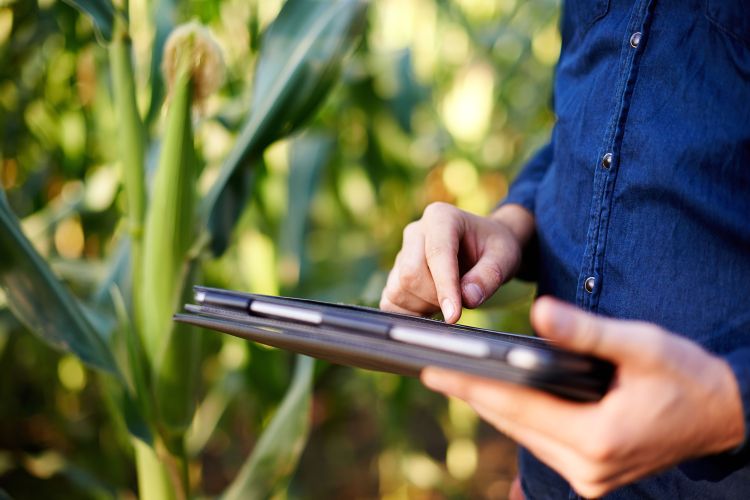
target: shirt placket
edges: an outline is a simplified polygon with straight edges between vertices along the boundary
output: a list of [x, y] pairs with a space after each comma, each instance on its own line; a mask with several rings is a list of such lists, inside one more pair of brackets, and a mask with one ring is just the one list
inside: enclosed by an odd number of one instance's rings
[[623, 38], [615, 88], [614, 105], [600, 149], [595, 160], [592, 200], [583, 259], [578, 280], [576, 299], [579, 306], [592, 311], [597, 311], [602, 289], [605, 285], [603, 266], [607, 237], [607, 229], [611, 212], [614, 187], [618, 171], [623, 168], [620, 153], [629, 106], [636, 80], [640, 61], [645, 48], [655, 0], [639, 0], [634, 4], [625, 34]]

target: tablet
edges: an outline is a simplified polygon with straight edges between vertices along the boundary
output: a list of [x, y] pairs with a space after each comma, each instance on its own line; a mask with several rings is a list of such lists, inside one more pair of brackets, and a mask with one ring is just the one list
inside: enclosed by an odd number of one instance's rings
[[252, 341], [344, 365], [417, 377], [426, 366], [435, 366], [523, 385], [548, 392], [563, 398], [580, 401], [597, 401], [608, 391], [614, 371], [613, 364], [602, 360], [561, 350], [545, 339], [447, 323], [435, 320], [382, 311], [374, 308], [296, 298], [270, 296], [197, 286], [195, 290], [195, 303], [185, 305], [185, 312], [176, 314], [174, 320], [232, 335]]

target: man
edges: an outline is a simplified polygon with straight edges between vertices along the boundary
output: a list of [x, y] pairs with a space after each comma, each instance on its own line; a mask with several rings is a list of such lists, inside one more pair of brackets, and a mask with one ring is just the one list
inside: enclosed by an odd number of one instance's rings
[[462, 306], [475, 308], [522, 267], [533, 270], [540, 296], [530, 312], [536, 332], [570, 349], [612, 360], [618, 367], [615, 381], [606, 398], [595, 404], [570, 403], [530, 389], [431, 368], [421, 376], [427, 387], [467, 400], [482, 417], [522, 445], [519, 455], [521, 485], [526, 498], [564, 498], [610, 494], [614, 498], [746, 498], [750, 493], [750, 448], [747, 437], [750, 411], [750, 4], [745, 0], [571, 0], [563, 7], [562, 48], [554, 85], [557, 122], [550, 142], [524, 167], [498, 210], [486, 217], [472, 215], [445, 204], [429, 205], [420, 221], [410, 224], [381, 300], [382, 309], [425, 315], [441, 310], [448, 322], [458, 321]]

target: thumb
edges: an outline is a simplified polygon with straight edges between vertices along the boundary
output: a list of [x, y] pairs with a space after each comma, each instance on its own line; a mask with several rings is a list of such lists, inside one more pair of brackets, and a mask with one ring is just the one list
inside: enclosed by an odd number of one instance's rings
[[506, 276], [502, 264], [502, 257], [494, 253], [484, 253], [474, 266], [465, 274], [461, 280], [461, 289], [464, 306], [472, 308], [478, 307], [500, 287], [505, 280]]
[[628, 358], [638, 358], [642, 353], [648, 332], [644, 331], [634, 322], [609, 319], [583, 311], [574, 306], [550, 297], [540, 297], [533, 306], [531, 313], [532, 326], [541, 336], [556, 342], [558, 346], [571, 351], [587, 354], [612, 361], [622, 361]]

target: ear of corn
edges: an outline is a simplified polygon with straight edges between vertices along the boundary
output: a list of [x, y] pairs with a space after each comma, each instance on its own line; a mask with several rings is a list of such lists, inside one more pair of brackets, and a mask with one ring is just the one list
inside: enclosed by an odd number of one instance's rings
[[151, 200], [145, 224], [143, 264], [140, 282], [135, 285], [141, 288], [140, 299], [142, 315], [140, 328], [144, 347], [151, 365], [155, 366], [163, 354], [172, 328], [171, 317], [179, 302], [183, 287], [187, 253], [193, 237], [193, 212], [195, 201], [196, 163], [190, 114], [192, 85], [189, 72], [183, 71], [175, 80], [169, 105], [164, 140], [151, 195]]
[[[198, 226], [210, 213], [223, 213], [217, 203], [246, 203], [246, 193], [232, 200], [225, 188], [244, 174], [239, 167], [260, 156], [269, 143], [299, 128], [320, 105], [335, 82], [342, 58], [351, 49], [354, 32], [361, 26], [366, 0], [289, 0], [266, 33], [254, 84], [253, 109], [203, 208], [203, 219], [196, 218], [196, 181], [199, 165], [193, 142], [191, 112], [197, 98], [209, 95], [224, 73], [217, 46], [203, 35], [207, 30], [194, 24], [175, 30], [175, 41], [166, 43], [164, 64], [172, 78], [159, 160], [149, 197], [146, 192], [144, 163], [147, 129], [138, 111], [132, 52], [127, 26], [127, 1], [114, 4], [109, 0], [66, 0], [91, 18], [100, 41], [108, 41], [115, 108], [130, 245], [122, 243], [123, 252], [96, 297], [98, 307], [109, 300], [114, 283], [123, 284], [110, 312], [118, 317], [122, 332], [112, 338], [82, 307], [57, 278], [23, 234], [0, 189], [0, 284], [15, 315], [49, 344], [72, 353], [91, 366], [116, 374], [100, 387], [107, 391], [113, 412], [121, 412], [134, 443], [140, 498], [185, 498], [189, 493], [183, 440], [192, 419], [200, 364], [199, 334], [186, 326], [175, 327], [170, 317], [189, 293], [200, 267], [192, 251]], [[313, 360], [300, 358], [293, 382], [278, 411], [226, 495], [231, 498], [266, 498], [285, 484], [293, 472], [308, 432]], [[295, 177], [306, 186], [293, 213], [304, 211], [319, 165], [312, 170], [295, 170]], [[288, 242], [299, 266], [304, 225], [292, 224]], [[240, 210], [234, 210], [223, 226], [231, 229]], [[113, 342], [126, 351], [124, 356], [112, 355]], [[153, 91], [151, 110], [159, 105], [159, 92]], [[123, 279], [130, 260], [131, 280]], [[172, 0], [166, 0], [164, 11], [172, 9]]]
[[206, 29], [196, 23], [189, 23], [174, 30], [165, 46], [163, 69], [170, 86], [165, 137], [151, 197], [151, 204], [146, 222], [143, 268], [140, 293], [143, 316], [141, 332], [152, 369], [154, 399], [158, 417], [158, 427], [167, 448], [180, 460], [184, 460], [184, 435], [194, 414], [199, 362], [199, 332], [188, 325], [177, 325], [171, 321], [172, 314], [191, 293], [189, 285], [194, 282], [198, 267], [196, 260], [188, 254], [197, 234], [194, 227], [198, 160], [194, 147], [191, 113], [193, 106], [212, 93], [223, 79], [223, 63], [219, 49]]
[[[158, 363], [154, 388], [156, 404], [158, 408], [161, 428], [165, 443], [172, 453], [181, 456], [185, 454], [183, 437], [191, 422], [195, 411], [200, 362], [200, 330], [189, 325], [176, 323], [168, 338], [166, 348]], [[194, 261], [191, 265], [186, 284], [195, 282], [196, 268]], [[189, 302], [192, 291], [189, 286], [185, 286], [181, 301]]]

